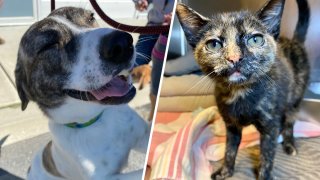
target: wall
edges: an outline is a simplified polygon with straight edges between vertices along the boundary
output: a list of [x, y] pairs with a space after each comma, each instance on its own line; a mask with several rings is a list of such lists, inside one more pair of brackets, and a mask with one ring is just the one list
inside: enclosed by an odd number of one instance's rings
[[[50, 0], [4, 0], [4, 4], [2, 9], [0, 11], [0, 26], [15, 25], [28, 25], [33, 23], [46, 17], [50, 12]], [[107, 14], [111, 17], [117, 19], [138, 17], [141, 18], [146, 18], [147, 12], [141, 13], [135, 10], [134, 3], [130, 0], [97, 0], [100, 6], [104, 11]], [[56, 0], [56, 8], [67, 6], [72, 6], [85, 8], [91, 10], [93, 10], [89, 1], [90, 0]], [[100, 18], [97, 16], [98, 20]]]
[[32, 17], [33, 15], [33, 5], [32, 0], [4, 0], [4, 3], [0, 10], [0, 17], [18, 17], [27, 16]]

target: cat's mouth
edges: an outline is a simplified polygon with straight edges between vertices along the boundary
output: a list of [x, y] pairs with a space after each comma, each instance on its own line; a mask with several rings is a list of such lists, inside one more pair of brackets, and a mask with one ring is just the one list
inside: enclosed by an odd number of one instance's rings
[[239, 84], [245, 82], [247, 79], [247, 77], [243, 74], [239, 68], [231, 68], [233, 69], [229, 70], [227, 74], [228, 80], [230, 83]]

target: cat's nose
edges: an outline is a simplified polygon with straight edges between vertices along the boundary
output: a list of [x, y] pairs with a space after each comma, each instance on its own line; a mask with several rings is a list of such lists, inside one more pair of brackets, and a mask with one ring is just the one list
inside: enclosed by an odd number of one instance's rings
[[241, 55], [230, 55], [232, 56], [228, 56], [227, 60], [232, 63], [234, 64], [242, 60], [242, 59]]

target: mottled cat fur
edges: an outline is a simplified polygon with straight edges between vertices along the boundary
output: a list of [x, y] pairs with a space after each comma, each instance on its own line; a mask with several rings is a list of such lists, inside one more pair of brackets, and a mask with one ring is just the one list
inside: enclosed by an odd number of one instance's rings
[[223, 179], [233, 175], [236, 155], [241, 138], [242, 127], [253, 124], [261, 134], [260, 141], [261, 152], [258, 179], [273, 179], [272, 171], [278, 137], [281, 132], [284, 139], [283, 146], [285, 153], [292, 155], [296, 154], [293, 134], [294, 116], [298, 109], [308, 82], [309, 70], [308, 58], [303, 46], [309, 21], [309, 10], [308, 3], [304, 0], [297, 0], [299, 11], [299, 19], [294, 36], [292, 40], [280, 37], [280, 24], [285, 0], [269, 0], [262, 9], [255, 14], [245, 11], [217, 14], [210, 19], [203, 16], [183, 4], [177, 4], [177, 14], [189, 43], [194, 49], [195, 58], [204, 73], [216, 82], [215, 92], [218, 108], [225, 121], [227, 132], [227, 144], [223, 167], [211, 175], [211, 179]]

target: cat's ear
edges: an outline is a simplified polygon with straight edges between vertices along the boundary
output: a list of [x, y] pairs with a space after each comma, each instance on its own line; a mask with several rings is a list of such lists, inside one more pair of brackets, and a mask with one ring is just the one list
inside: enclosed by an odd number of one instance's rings
[[187, 39], [189, 43], [192, 47], [195, 47], [197, 43], [197, 34], [200, 29], [209, 22], [209, 19], [201, 15], [187, 6], [181, 3], [178, 3], [176, 9], [176, 13], [182, 27], [185, 33]]
[[280, 30], [281, 18], [282, 16], [285, 3], [285, 0], [269, 0], [263, 7], [263, 8], [258, 11], [257, 14], [258, 17], [263, 23], [266, 27], [269, 33], [272, 34], [275, 39], [279, 38]]

